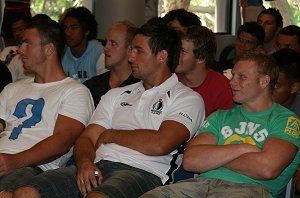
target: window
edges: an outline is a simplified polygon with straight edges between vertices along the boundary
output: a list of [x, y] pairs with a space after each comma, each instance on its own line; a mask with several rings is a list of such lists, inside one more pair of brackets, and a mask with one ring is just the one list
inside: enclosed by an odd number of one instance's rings
[[33, 16], [40, 13], [46, 14], [52, 18], [54, 20], [58, 21], [58, 19], [60, 15], [66, 8], [74, 6], [82, 6], [82, 1], [84, 0], [58, 0], [54, 1], [44, 0], [31, 0], [31, 12], [32, 16]]
[[159, 6], [158, 10], [159, 16], [163, 16], [170, 10], [180, 8], [184, 8], [198, 15], [203, 25], [211, 29], [215, 32], [229, 33], [231, 30], [232, 14], [231, 16], [232, 4], [232, 0], [191, 0], [190, 2], [185, 0], [159, 0]]

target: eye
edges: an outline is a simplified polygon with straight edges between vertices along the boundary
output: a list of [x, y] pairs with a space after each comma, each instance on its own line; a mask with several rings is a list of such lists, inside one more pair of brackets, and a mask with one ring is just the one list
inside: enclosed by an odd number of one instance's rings
[[111, 43], [113, 47], [114, 45], [114, 47], [118, 45], [117, 42], [112, 41]]

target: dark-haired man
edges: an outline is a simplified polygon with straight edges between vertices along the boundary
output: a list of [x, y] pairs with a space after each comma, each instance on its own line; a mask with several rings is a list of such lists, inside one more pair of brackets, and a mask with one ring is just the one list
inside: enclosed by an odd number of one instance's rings
[[279, 50], [283, 48], [288, 48], [294, 50], [299, 53], [300, 53], [300, 27], [295, 25], [290, 25], [281, 29], [276, 39], [276, 44], [277, 50]]
[[281, 14], [280, 11], [274, 8], [269, 8], [264, 10], [258, 15], [257, 19], [257, 23], [264, 28], [265, 34], [265, 38], [263, 46], [269, 55], [270, 54], [274, 53], [276, 50], [276, 39], [277, 35], [283, 26], [283, 19]]
[[129, 59], [134, 77], [141, 79], [140, 82], [127, 86], [113, 89], [103, 96], [88, 126], [76, 143], [74, 151], [77, 169], [73, 166], [55, 171], [46, 172], [27, 183], [27, 187], [22, 188], [16, 193], [16, 197], [46, 197], [55, 193], [61, 194], [64, 198], [71, 197], [107, 197], [115, 198], [138, 197], [147, 191], [166, 183], [173, 181], [172, 175], [181, 162], [181, 156], [185, 144], [196, 132], [197, 128], [204, 118], [204, 106], [202, 98], [196, 93], [179, 82], [176, 75], [172, 73], [177, 65], [181, 46], [181, 41], [176, 31], [165, 24], [159, 17], [151, 20], [140, 28], [138, 30], [131, 44], [131, 51]]
[[31, 78], [12, 83], [5, 87], [0, 96], [0, 142], [0, 185], [1, 195], [5, 195], [10, 196], [15, 189], [25, 183], [31, 178], [49, 169], [55, 169], [65, 165], [71, 153], [73, 144], [85, 127], [93, 111], [93, 103], [88, 89], [80, 83], [66, 76], [62, 68], [61, 61], [61, 57], [64, 47], [64, 33], [58, 24], [54, 21], [47, 19], [30, 22], [25, 28], [23, 42], [19, 50], [21, 58], [24, 68], [30, 70], [35, 74], [34, 78]]
[[62, 63], [65, 73], [69, 76], [81, 82], [83, 82], [89, 79], [97, 74], [103, 73], [103, 68], [98, 68], [97, 65], [98, 60], [102, 52], [102, 47], [101, 43], [96, 40], [97, 32], [97, 22], [94, 16], [87, 8], [83, 7], [72, 7], [65, 10], [65, 12], [61, 15], [60, 22], [64, 30], [66, 38], [66, 43], [67, 47], [64, 56], [63, 55]]

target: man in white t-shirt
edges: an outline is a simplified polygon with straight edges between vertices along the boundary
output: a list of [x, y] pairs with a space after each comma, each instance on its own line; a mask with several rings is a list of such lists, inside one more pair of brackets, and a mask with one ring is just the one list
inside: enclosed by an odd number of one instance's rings
[[134, 77], [141, 79], [140, 82], [127, 86], [113, 89], [103, 96], [85, 131], [75, 144], [74, 153], [77, 165], [77, 169], [73, 166], [46, 172], [26, 183], [26, 187], [21, 188], [15, 192], [15, 197], [46, 197], [54, 194], [72, 198], [77, 197], [138, 197], [150, 189], [173, 181], [172, 175], [181, 163], [185, 143], [194, 136], [205, 115], [204, 104], [201, 96], [179, 82], [177, 76], [173, 73], [177, 65], [182, 42], [175, 30], [167, 26], [159, 17], [148, 22], [137, 30], [136, 34], [131, 44], [131, 50], [129, 58]]
[[57, 22], [47, 19], [30, 22], [25, 28], [24, 37], [23, 42], [19, 50], [24, 67], [25, 68], [35, 73], [34, 78], [21, 80], [6, 86], [0, 95], [0, 138], [0, 185], [1, 195], [10, 197], [16, 188], [25, 183], [29, 179], [41, 173], [46, 170], [58, 168], [65, 165], [71, 153], [73, 144], [85, 127], [93, 111], [93, 103], [88, 89], [80, 83], [66, 76], [61, 65], [61, 57], [64, 47], [64, 34]]

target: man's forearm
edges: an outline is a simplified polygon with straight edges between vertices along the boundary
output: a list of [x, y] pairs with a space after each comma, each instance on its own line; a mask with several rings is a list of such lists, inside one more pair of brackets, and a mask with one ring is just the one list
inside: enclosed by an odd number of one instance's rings
[[262, 158], [260, 153], [246, 153], [238, 158], [224, 165], [224, 167], [229, 169], [235, 172], [246, 175], [254, 179], [267, 179], [269, 178], [265, 178], [264, 173], [265, 175], [264, 167], [267, 167], [267, 165], [263, 165], [266, 159]]
[[234, 160], [244, 154], [253, 151], [252, 145], [244, 144], [222, 145], [216, 145], [202, 144], [198, 145], [189, 146], [186, 150], [184, 154], [184, 168], [189, 171], [196, 172], [203, 172], [223, 166], [228, 163]]
[[75, 145], [74, 150], [74, 155], [76, 163], [76, 164], [80, 164], [80, 162], [84, 161], [88, 161], [86, 160], [93, 162], [95, 158], [96, 152], [96, 150], [93, 144], [89, 139], [90, 138], [81, 138], [79, 139], [78, 139]]

